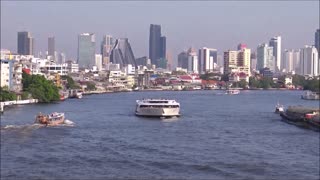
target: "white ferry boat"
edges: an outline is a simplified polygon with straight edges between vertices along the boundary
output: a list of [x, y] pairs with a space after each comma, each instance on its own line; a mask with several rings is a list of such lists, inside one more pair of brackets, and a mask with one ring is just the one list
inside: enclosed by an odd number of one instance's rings
[[137, 116], [144, 116], [163, 117], [167, 117], [180, 116], [180, 103], [176, 102], [175, 100], [163, 99], [145, 99], [141, 100], [137, 100], [136, 103], [136, 112], [135, 112]]

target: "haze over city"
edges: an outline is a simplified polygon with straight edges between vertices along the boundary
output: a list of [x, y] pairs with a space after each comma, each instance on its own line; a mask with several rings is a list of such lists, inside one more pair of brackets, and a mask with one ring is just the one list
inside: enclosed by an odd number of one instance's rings
[[273, 1], [263, 2], [242, 1], [238, 2], [185, 2], [181, 1], [177, 2], [79, 2], [53, 2], [49, 1], [43, 2], [15, 2], [1, 1], [1, 48], [9, 49], [13, 51], [17, 50], [17, 31], [30, 31], [35, 40], [35, 54], [40, 51], [44, 53], [47, 49], [47, 41], [49, 36], [54, 36], [56, 40], [56, 49], [61, 52], [65, 52], [68, 59], [77, 60], [77, 38], [80, 33], [88, 32], [96, 34], [96, 51], [99, 52], [99, 45], [104, 35], [109, 34], [116, 38], [127, 37], [131, 44], [135, 57], [148, 56], [149, 24], [161, 24], [161, 32], [167, 39], [167, 52], [171, 54], [172, 58], [176, 63], [178, 53], [192, 46], [193, 48], [209, 47], [218, 49], [219, 54], [228, 49], [236, 49], [237, 44], [245, 43], [255, 51], [258, 45], [268, 41], [272, 37], [278, 35], [282, 36], [283, 49], [300, 48], [307, 44], [311, 45], [314, 41], [314, 32], [319, 26], [319, 1], [283, 2], [277, 2]]

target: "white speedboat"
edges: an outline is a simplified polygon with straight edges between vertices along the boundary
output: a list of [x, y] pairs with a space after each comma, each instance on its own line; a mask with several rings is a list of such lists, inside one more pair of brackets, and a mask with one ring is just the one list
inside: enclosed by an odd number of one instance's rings
[[284, 112], [284, 106], [278, 103], [276, 106], [275, 111], [275, 113], [279, 113]]
[[225, 94], [231, 94], [229, 95], [239, 94], [240, 92], [240, 90], [236, 89], [227, 89]]
[[145, 99], [141, 100], [137, 100], [136, 103], [136, 110], [135, 112], [137, 116], [143, 116], [162, 117], [167, 117], [180, 116], [180, 103], [179, 103], [174, 100], [164, 99]]

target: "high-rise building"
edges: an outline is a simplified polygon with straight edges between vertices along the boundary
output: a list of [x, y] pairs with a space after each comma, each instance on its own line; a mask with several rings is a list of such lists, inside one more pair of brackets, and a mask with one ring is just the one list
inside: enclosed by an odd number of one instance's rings
[[293, 55], [293, 69], [296, 73], [300, 71], [300, 49], [296, 50], [294, 50]]
[[[49, 37], [48, 40], [48, 55], [51, 56], [55, 56], [55, 38], [53, 37]], [[57, 58], [59, 57], [56, 57], [53, 59]]]
[[259, 45], [257, 48], [257, 70], [260, 70], [264, 68], [268, 68], [273, 72], [275, 72], [276, 67], [274, 54], [273, 51], [273, 47], [269, 47], [268, 44], [264, 44], [266, 43]]
[[187, 69], [188, 67], [188, 53], [185, 51], [184, 51], [178, 54], [178, 63], [177, 67], [182, 67], [180, 68]]
[[273, 47], [273, 55], [275, 58], [275, 65], [276, 71], [280, 71], [282, 70], [282, 66], [281, 57], [282, 56], [281, 49], [281, 36], [277, 36], [272, 38], [271, 39], [269, 42], [269, 46]]
[[166, 57], [166, 38], [165, 36], [161, 36], [161, 26], [159, 25], [152, 24], [150, 25], [149, 44], [149, 58], [151, 59], [151, 63], [156, 65], [157, 59], [165, 59]]
[[199, 73], [204, 74], [202, 73], [208, 72], [212, 72], [214, 69], [214, 63], [217, 63], [217, 51], [218, 50], [204, 47], [201, 49], [199, 49], [199, 55], [198, 53], [199, 59], [199, 63], [198, 67], [199, 69]]
[[256, 71], [257, 69], [257, 56], [255, 52], [252, 52], [251, 55], [251, 60], [250, 65], [251, 71]]
[[188, 65], [187, 69], [189, 73], [198, 73], [198, 58], [196, 50], [192, 48], [191, 47], [188, 51], [187, 58], [188, 56]]
[[113, 47], [114, 43], [113, 41], [113, 37], [110, 35], [105, 35], [101, 43], [101, 51], [103, 62], [103, 64], [106, 64], [110, 62], [110, 57], [111, 51]]
[[123, 67], [129, 64], [130, 64], [136, 68], [137, 66], [136, 64], [134, 55], [130, 44], [127, 38], [120, 38], [116, 40], [113, 48], [111, 52], [110, 58], [110, 62], [111, 62], [114, 64], [120, 64], [121, 67]]
[[235, 51], [231, 51], [231, 50], [224, 52], [224, 74], [228, 74], [234, 72], [242, 72], [249, 76], [250, 76], [251, 73], [250, 68], [251, 53], [251, 49], [245, 48], [240, 49], [242, 50]]
[[34, 55], [34, 38], [32, 38], [30, 32], [18, 32], [17, 49], [18, 52], [17, 53], [21, 55]]
[[317, 49], [313, 46], [306, 46], [300, 50], [300, 70], [299, 74], [302, 75], [318, 76], [319, 74], [319, 70], [320, 66]]
[[91, 33], [83, 33], [78, 36], [78, 63], [80, 68], [87, 68], [91, 69], [95, 64], [95, 35]]
[[293, 50], [289, 50], [285, 49], [283, 53], [283, 59], [282, 57], [283, 65], [283, 70], [287, 71], [285, 72], [290, 72], [294, 71], [294, 67], [293, 54], [294, 51]]
[[58, 57], [59, 61], [57, 62], [64, 64], [62, 63], [66, 63], [66, 57], [64, 53], [60, 53], [59, 55], [59, 59]]
[[95, 54], [95, 66], [96, 66], [98, 71], [101, 71], [102, 69], [102, 55], [100, 54]]
[[320, 29], [317, 29], [315, 33], [315, 46], [318, 52], [318, 58], [320, 58]]

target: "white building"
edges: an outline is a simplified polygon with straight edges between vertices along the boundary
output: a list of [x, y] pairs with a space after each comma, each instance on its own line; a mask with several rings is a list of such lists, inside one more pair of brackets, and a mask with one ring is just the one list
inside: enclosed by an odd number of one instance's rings
[[199, 72], [202, 74], [206, 72], [212, 72], [214, 69], [214, 63], [217, 63], [217, 51], [218, 50], [214, 49], [203, 47], [203, 48], [199, 50]]
[[111, 71], [120, 70], [120, 64], [107, 63], [105, 66], [105, 69]]
[[299, 74], [302, 75], [318, 76], [319, 74], [319, 70], [320, 66], [317, 49], [313, 46], [306, 46], [300, 50], [300, 70]]
[[102, 59], [102, 55], [100, 54], [95, 54], [95, 66], [96, 66], [98, 71], [101, 71], [102, 69], [102, 63], [103, 63]]
[[260, 70], [264, 68], [268, 68], [272, 71], [275, 72], [276, 67], [275, 66], [275, 58], [273, 54], [273, 47], [269, 47], [266, 43], [259, 45], [257, 48], [257, 70]]
[[135, 67], [133, 65], [129, 64], [124, 67], [124, 71], [125, 71], [127, 75], [134, 75], [135, 73]]
[[68, 73], [68, 64], [66, 63], [62, 64], [50, 63], [51, 64], [46, 64], [45, 67], [48, 73], [51, 74], [56, 74], [56, 73], [62, 76], [63, 75], [67, 75]]
[[277, 36], [272, 38], [271, 39], [269, 42], [269, 46], [272, 47], [273, 47], [273, 55], [275, 58], [275, 70], [280, 71], [282, 70], [282, 65], [283, 67], [281, 60], [281, 36]]
[[69, 73], [75, 73], [79, 72], [79, 64], [75, 63], [71, 61], [68, 61], [67, 64], [67, 68]]
[[191, 73], [198, 73], [198, 57], [196, 53], [197, 52], [190, 52], [188, 55], [188, 72]]

